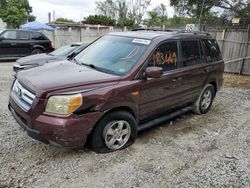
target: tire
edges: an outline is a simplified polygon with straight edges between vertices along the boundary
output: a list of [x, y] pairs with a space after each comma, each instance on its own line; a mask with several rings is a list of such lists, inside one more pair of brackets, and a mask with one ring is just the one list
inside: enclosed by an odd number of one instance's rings
[[197, 114], [203, 114], [207, 113], [210, 109], [213, 102], [213, 101], [215, 94], [215, 89], [213, 85], [209, 84], [207, 84], [203, 89], [199, 97], [195, 103], [195, 105], [193, 111]]
[[31, 53], [31, 55], [40, 54], [40, 53], [44, 53], [43, 50], [39, 49], [34, 49]]
[[134, 143], [136, 139], [137, 135], [137, 128], [135, 118], [129, 113], [125, 111], [116, 111], [108, 114], [103, 117], [96, 125], [92, 131], [90, 138], [90, 148], [94, 151], [98, 153], [105, 153], [123, 149]]

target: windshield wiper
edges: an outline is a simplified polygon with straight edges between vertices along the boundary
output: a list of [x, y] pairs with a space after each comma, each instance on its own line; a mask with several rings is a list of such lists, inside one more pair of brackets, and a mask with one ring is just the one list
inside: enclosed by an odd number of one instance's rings
[[96, 66], [94, 64], [80, 63], [82, 65], [87, 66], [91, 68], [101, 72], [110, 73], [110, 71], [106, 69]]
[[110, 74], [117, 75], [117, 73], [111, 70], [106, 69], [101, 67], [96, 66], [93, 64], [89, 64], [81, 62], [78, 60], [76, 60], [75, 58], [73, 59], [77, 64], [86, 66], [96, 70], [102, 72]]
[[79, 65], [83, 64], [79, 61], [75, 59], [77, 58], [73, 58], [74, 62]]

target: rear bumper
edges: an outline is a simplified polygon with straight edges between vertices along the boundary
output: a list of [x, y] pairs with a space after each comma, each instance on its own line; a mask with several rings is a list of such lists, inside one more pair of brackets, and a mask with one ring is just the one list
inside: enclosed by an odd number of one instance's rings
[[83, 115], [78, 116], [74, 115], [71, 115], [67, 117], [61, 117], [51, 116], [44, 114], [36, 115], [34, 114], [38, 113], [31, 109], [32, 113], [30, 112], [24, 112], [10, 97], [9, 109], [17, 122], [27, 133], [31, 137], [37, 140], [47, 144], [49, 143], [53, 145], [60, 146], [68, 148], [78, 148], [84, 146], [88, 136], [91, 132], [92, 129], [98, 120], [103, 114], [99, 112], [88, 113]]
[[46, 49], [45, 52], [45, 53], [49, 53], [54, 51], [56, 49], [54, 48], [48, 48], [50, 49]]

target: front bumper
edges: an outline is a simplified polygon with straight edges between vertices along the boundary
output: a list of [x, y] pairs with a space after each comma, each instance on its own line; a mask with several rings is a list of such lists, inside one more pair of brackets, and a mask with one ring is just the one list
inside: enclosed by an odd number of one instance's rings
[[39, 131], [29, 128], [21, 119], [16, 113], [13, 109], [13, 108], [9, 106], [9, 110], [10, 110], [13, 116], [19, 125], [26, 131], [29, 136], [37, 140], [47, 144], [49, 143], [48, 141], [42, 138], [41, 139], [40, 133]]
[[84, 146], [88, 136], [91, 132], [92, 129], [98, 120], [102, 116], [102, 112], [93, 112], [84, 114], [78, 116], [73, 114], [69, 116], [65, 117], [60, 117], [52, 116], [44, 114], [36, 115], [37, 113], [34, 108], [28, 111], [29, 112], [24, 112], [15, 102], [10, 96], [9, 109], [17, 122], [27, 133], [31, 137], [37, 140], [47, 144], [49, 143], [53, 145], [65, 147], [70, 148], [78, 148]]

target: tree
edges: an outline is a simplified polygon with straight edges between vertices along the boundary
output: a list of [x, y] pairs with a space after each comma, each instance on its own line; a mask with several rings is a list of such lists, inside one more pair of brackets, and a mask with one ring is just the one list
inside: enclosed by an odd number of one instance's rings
[[5, 1], [1, 1], [0, 15], [0, 19], [1, 17], [3, 21], [7, 23], [7, 27], [10, 28], [17, 28], [22, 24], [26, 22], [31, 20], [34, 21], [35, 19], [35, 17], [29, 14], [32, 12], [32, 7], [30, 7], [28, 0], [7, 0]]
[[143, 16], [151, 1], [152, 0], [106, 0], [104, 1], [100, 1], [96, 2], [96, 8], [98, 12], [102, 15], [109, 17], [116, 21], [117, 25], [122, 26], [130, 26], [132, 23], [134, 26], [135, 22], [138, 26], [141, 23]]
[[116, 2], [113, 2], [113, 0], [106, 0], [104, 1], [100, 1], [96, 2], [96, 7], [97, 11], [101, 14], [99, 15], [105, 15], [103, 16], [110, 17], [112, 19], [116, 19], [117, 13], [117, 6]]
[[150, 17], [146, 20], [146, 24], [150, 26], [157, 26], [164, 25], [164, 24], [167, 20], [168, 19], [166, 10], [166, 6], [164, 4], [160, 4], [151, 11], [148, 12], [148, 15]]
[[150, 4], [151, 0], [130, 0], [130, 13], [132, 17], [133, 18], [136, 25], [139, 25], [140, 24], [145, 13], [147, 9]]
[[128, 11], [128, 7], [125, 0], [120, 0], [122, 1], [117, 1], [117, 12], [118, 16], [117, 25], [122, 26], [124, 26], [126, 24]]
[[168, 18], [166, 6], [165, 5], [161, 3], [162, 4], [158, 5], [155, 9], [154, 7], [154, 10], [157, 14], [160, 20], [161, 24], [163, 24], [167, 19]]
[[83, 23], [88, 24], [97, 24], [110, 26], [114, 26], [115, 24], [115, 20], [114, 20], [109, 17], [102, 15], [91, 15], [89, 16], [85, 18], [84, 17]]
[[165, 20], [165, 24], [167, 25], [171, 25], [184, 24], [193, 23], [197, 23], [198, 21], [198, 19], [196, 18], [192, 18], [184, 17], [175, 15], [171, 18], [168, 18], [166, 22]]
[[6, 0], [0, 0], [0, 8], [6, 4]]
[[204, 4], [202, 16], [210, 16], [215, 14], [213, 13], [217, 13], [212, 9], [220, 10], [223, 10], [224, 14], [227, 13], [233, 13], [233, 15], [238, 15], [242, 9], [244, 9], [249, 3], [250, 2], [247, 3], [248, 0], [198, 0], [170, 0], [170, 5], [174, 7], [179, 14], [179, 15], [186, 16], [194, 17], [198, 18], [200, 15], [203, 3], [204, 1]]
[[161, 21], [158, 16], [157, 12], [153, 11], [148, 11], [148, 15], [149, 17], [146, 21], [145, 19], [146, 25], [151, 26], [157, 26], [161, 25]]
[[72, 23], [74, 23], [74, 21], [70, 19], [64, 18], [58, 18], [54, 21], [59, 22]]

